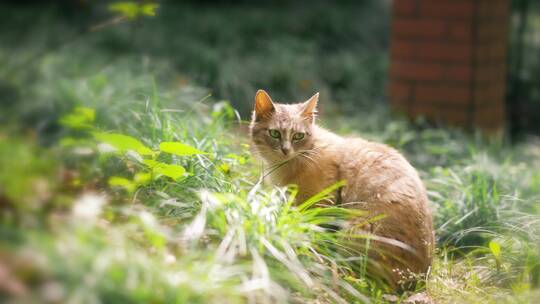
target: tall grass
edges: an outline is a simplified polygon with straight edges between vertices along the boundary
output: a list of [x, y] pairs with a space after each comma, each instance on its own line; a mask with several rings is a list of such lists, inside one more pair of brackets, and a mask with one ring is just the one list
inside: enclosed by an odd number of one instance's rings
[[[130, 95], [141, 98], [126, 99], [125, 111], [98, 109], [90, 127], [73, 118], [85, 112], [76, 109], [59, 120], [63, 129], [60, 142], [45, 150], [4, 133], [2, 161], [12, 169], [2, 177], [4, 185], [14, 184], [22, 189], [41, 187], [51, 194], [27, 198], [19, 192], [2, 191], [11, 208], [3, 212], [3, 252], [16, 279], [26, 286], [25, 299], [48, 297], [76, 301], [92, 300], [141, 302], [158, 301], [199, 302], [265, 302], [308, 301], [349, 302], [385, 301], [382, 292], [351, 263], [351, 257], [342, 256], [343, 236], [331, 229], [355, 214], [342, 208], [298, 208], [291, 205], [295, 190], [273, 189], [259, 184], [259, 173], [236, 126], [237, 114], [227, 103], [210, 102], [203, 96], [170, 89], [164, 93], [149, 76], [149, 83], [133, 81]], [[537, 232], [540, 221], [535, 211], [534, 168], [539, 147], [531, 142], [514, 150], [502, 144], [474, 141], [459, 133], [417, 129], [397, 120], [407, 131], [389, 125], [380, 134], [366, 127], [351, 127], [363, 131], [364, 135], [392, 143], [405, 132], [412, 138], [398, 144], [406, 153], [423, 151], [418, 145], [426, 145], [424, 155], [411, 156], [426, 181], [434, 207], [440, 252], [424, 289], [430, 296], [442, 302], [467, 301], [509, 301], [530, 299], [529, 292], [538, 285], [539, 265]], [[208, 154], [181, 157], [165, 153], [154, 156], [157, 161], [185, 167], [187, 175], [175, 180], [162, 175], [137, 185], [137, 176], [147, 169], [135, 151], [113, 151], [94, 138], [92, 130], [120, 132], [136, 138], [153, 151], [164, 141], [183, 142]], [[136, 184], [134, 189], [111, 181], [111, 177], [121, 177]], [[441, 159], [438, 150], [456, 151], [444, 156], [445, 168], [431, 165]], [[118, 82], [107, 82], [111, 95], [126, 91], [125, 87], [116, 89]], [[74, 78], [83, 87], [92, 84], [92, 79]], [[77, 86], [71, 86], [84, 100], [92, 100]], [[469, 149], [452, 149], [457, 142], [465, 143]], [[438, 134], [449, 140], [437, 142], [431, 134]], [[531, 156], [529, 170], [520, 164]], [[120, 64], [115, 68], [122, 70], [130, 66]], [[13, 162], [13, 151], [21, 156]], [[23, 260], [37, 261], [24, 266]], [[362, 252], [352, 252], [357, 257], [362, 258]], [[90, 102], [78, 106], [95, 106]], [[496, 161], [503, 154], [505, 161]]]
[[[378, 75], [384, 65], [382, 54], [356, 56], [360, 46], [353, 43], [345, 50], [333, 50], [321, 61], [321, 47], [332, 48], [332, 41], [348, 42], [348, 34], [341, 31], [338, 12], [313, 32], [310, 27], [322, 8], [315, 4], [305, 19], [287, 19], [277, 40], [267, 42], [263, 28], [244, 26], [259, 17], [277, 25], [283, 18], [276, 9], [230, 9], [239, 21], [222, 30], [223, 16], [215, 9], [203, 10], [199, 16], [189, 14], [195, 9], [179, 10], [186, 21], [198, 23], [200, 32], [191, 33], [154, 20], [132, 42], [125, 33], [131, 25], [83, 38], [65, 47], [46, 52], [22, 70], [18, 68], [44, 46], [47, 35], [68, 31], [59, 20], [53, 28], [28, 26], [30, 38], [19, 46], [8, 43], [14, 39], [12, 32], [0, 34], [0, 86], [3, 109], [0, 136], [0, 268], [8, 274], [0, 286], [0, 298], [13, 301], [86, 302], [272, 303], [277, 302], [349, 303], [401, 301], [410, 295], [390, 296], [362, 272], [366, 267], [364, 254], [350, 249], [343, 233], [335, 228], [357, 213], [343, 208], [301, 207], [290, 205], [296, 189], [278, 189], [260, 181], [260, 166], [250, 156], [240, 116], [230, 103], [215, 97], [198, 83], [208, 86], [237, 105], [245, 105], [258, 85], [277, 87], [280, 96], [294, 98], [318, 87], [331, 92], [325, 102], [328, 110], [333, 99], [343, 101], [369, 99], [381, 91], [382, 82], [375, 84], [348, 68], [365, 60], [367, 73]], [[355, 134], [386, 143], [401, 150], [419, 171], [427, 187], [432, 204], [438, 241], [436, 260], [423, 288], [418, 289], [439, 303], [496, 303], [533, 302], [537, 299], [540, 273], [539, 234], [540, 143], [534, 137], [512, 147], [503, 140], [488, 140], [449, 129], [432, 129], [421, 121], [411, 123], [390, 114], [384, 106], [374, 106], [347, 116], [324, 115], [321, 122], [342, 134]], [[140, 154], [135, 147], [119, 149], [96, 134], [121, 134], [137, 141], [152, 153]], [[161, 151], [162, 142], [179, 142], [206, 153], [184, 155]], [[313, 45], [294, 40], [284, 30], [291, 27], [302, 33], [312, 32], [323, 45]], [[189, 40], [172, 40], [170, 49], [151, 42], [160, 38], [152, 35], [156, 28]], [[242, 28], [262, 35], [256, 53], [246, 37], [235, 37]], [[48, 10], [38, 25], [49, 22], [56, 13]], [[360, 30], [353, 35], [374, 42]], [[306, 62], [296, 62], [298, 54], [306, 55]], [[136, 50], [148, 48], [144, 56]], [[163, 13], [170, 17], [179, 11]]]

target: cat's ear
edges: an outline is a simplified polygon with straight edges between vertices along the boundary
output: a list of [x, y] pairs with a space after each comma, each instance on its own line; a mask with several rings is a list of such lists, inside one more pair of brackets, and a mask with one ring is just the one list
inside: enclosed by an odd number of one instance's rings
[[304, 117], [313, 121], [317, 115], [317, 106], [319, 97], [319, 92], [312, 96], [312, 97], [302, 104], [303, 108], [301, 114]]
[[255, 120], [259, 120], [263, 118], [267, 118], [272, 115], [272, 114], [275, 110], [275, 107], [271, 98], [264, 90], [258, 90], [255, 96], [255, 103], [254, 116]]

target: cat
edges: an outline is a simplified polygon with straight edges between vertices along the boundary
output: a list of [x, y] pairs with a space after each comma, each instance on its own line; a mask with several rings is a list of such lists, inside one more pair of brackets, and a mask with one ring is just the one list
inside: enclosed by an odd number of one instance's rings
[[300, 203], [315, 194], [343, 179], [347, 185], [333, 193], [333, 203], [359, 208], [366, 211], [366, 215], [350, 222], [346, 228], [351, 233], [369, 233], [375, 236], [370, 244], [369, 254], [370, 260], [368, 272], [374, 277], [385, 282], [393, 289], [399, 289], [425, 275], [430, 269], [434, 245], [434, 231], [425, 188], [416, 171], [400, 153], [391, 147], [359, 138], [345, 138], [319, 127], [315, 122], [317, 114], [318, 93], [302, 103], [292, 104], [275, 103], [264, 90], [258, 90], [256, 95], [250, 130], [253, 152], [273, 171], [270, 176], [273, 183], [279, 186], [295, 184], [299, 187], [296, 202]]

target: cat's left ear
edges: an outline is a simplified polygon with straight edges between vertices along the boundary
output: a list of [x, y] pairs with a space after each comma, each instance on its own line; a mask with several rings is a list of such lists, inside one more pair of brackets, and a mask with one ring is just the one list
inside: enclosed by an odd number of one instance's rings
[[273, 112], [275, 112], [275, 107], [273, 102], [271, 98], [266, 91], [262, 90], [258, 90], [255, 97], [255, 106], [253, 114], [253, 120], [257, 121], [264, 118], [267, 118], [272, 115]]
[[312, 123], [317, 115], [317, 106], [319, 97], [319, 93], [314, 94], [312, 97], [302, 104], [303, 107], [301, 115], [307, 119], [311, 119]]

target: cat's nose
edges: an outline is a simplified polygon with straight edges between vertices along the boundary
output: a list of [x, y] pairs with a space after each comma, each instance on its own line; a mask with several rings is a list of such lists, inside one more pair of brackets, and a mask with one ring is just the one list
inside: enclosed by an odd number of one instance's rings
[[283, 153], [286, 157], [290, 152], [290, 148], [288, 147], [281, 147], [282, 154]]

